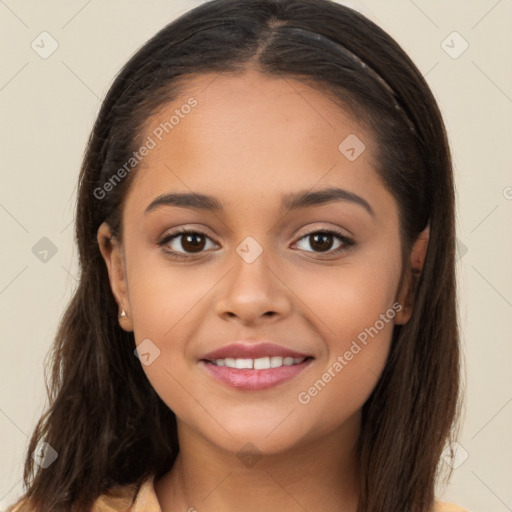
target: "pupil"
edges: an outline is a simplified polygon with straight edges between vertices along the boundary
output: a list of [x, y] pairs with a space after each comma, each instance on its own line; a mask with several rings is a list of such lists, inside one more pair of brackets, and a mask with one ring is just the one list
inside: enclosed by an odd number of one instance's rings
[[[194, 249], [199, 250], [203, 248], [204, 244], [204, 240], [203, 238], [202, 242], [196, 243], [195, 244], [193, 240], [196, 239], [196, 242], [198, 238], [202, 238], [202, 235], [198, 234], [188, 234], [184, 236], [184, 240], [182, 242], [182, 246], [187, 252], [190, 248], [191, 249], [193, 253]], [[191, 245], [188, 248], [187, 245]]]
[[[312, 244], [313, 247], [316, 243], [317, 244], [317, 248], [321, 251], [326, 251], [330, 249], [332, 245], [332, 240], [328, 241], [332, 236], [333, 235], [323, 233], [325, 234], [315, 234], [310, 236], [316, 241]], [[318, 245], [317, 243], [320, 239], [320, 243]]]

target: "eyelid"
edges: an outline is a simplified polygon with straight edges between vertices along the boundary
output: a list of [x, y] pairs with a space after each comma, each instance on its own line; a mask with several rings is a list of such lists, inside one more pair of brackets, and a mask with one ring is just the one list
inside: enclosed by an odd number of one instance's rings
[[176, 236], [180, 234], [197, 233], [205, 236], [212, 240], [214, 238], [210, 235], [210, 231], [207, 227], [200, 225], [190, 225], [188, 224], [166, 230], [163, 234], [159, 236], [156, 243], [157, 245], [163, 240], [170, 237]]
[[[320, 255], [325, 254], [328, 256], [334, 256], [343, 253], [356, 244], [351, 235], [346, 235], [340, 227], [310, 227], [307, 231], [297, 236], [292, 246], [293, 248], [299, 242], [307, 237], [317, 233], [326, 233], [338, 238], [342, 242], [341, 246], [335, 249], [330, 249], [324, 252], [304, 251], [305, 252]], [[156, 244], [159, 247], [167, 245], [168, 243], [181, 235], [191, 234], [198, 234], [210, 240], [216, 245], [219, 245], [208, 234], [203, 231], [204, 228], [195, 228], [192, 226], [181, 226], [170, 231], [160, 237]], [[168, 254], [177, 259], [185, 259], [202, 255], [209, 252], [208, 250], [203, 250], [197, 253], [190, 253], [172, 250], [163, 250]]]
[[348, 239], [353, 238], [353, 235], [346, 229], [333, 225], [328, 226], [324, 225], [318, 226], [317, 223], [311, 223], [299, 231], [299, 235], [297, 236], [297, 240], [305, 236], [318, 232], [330, 232], [338, 234]]
[[[167, 232], [163, 235], [157, 240], [156, 245], [160, 247], [164, 246], [175, 239], [188, 234], [198, 234], [206, 238], [211, 241], [216, 245], [218, 245], [210, 236], [201, 229], [197, 229], [192, 227], [180, 227]], [[163, 251], [174, 256], [179, 255], [178, 257], [183, 257], [194, 256], [194, 253], [189, 253], [176, 251], [172, 250], [165, 250]], [[203, 254], [204, 250], [198, 253], [195, 253], [197, 256]]]
[[306, 251], [303, 252], [315, 254], [321, 256], [324, 254], [328, 257], [338, 256], [356, 245], [355, 241], [352, 237], [347, 235], [339, 228], [323, 228], [312, 228], [297, 238], [296, 242], [292, 245], [295, 246], [301, 241], [317, 233], [321, 233], [328, 234], [341, 241], [341, 245], [335, 249], [330, 249], [324, 252]]

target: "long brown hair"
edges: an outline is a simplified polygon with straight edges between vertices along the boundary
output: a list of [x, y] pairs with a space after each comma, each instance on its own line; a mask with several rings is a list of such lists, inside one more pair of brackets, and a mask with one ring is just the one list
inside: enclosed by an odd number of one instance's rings
[[[186, 86], [187, 76], [209, 72], [240, 73], [251, 66], [263, 73], [298, 79], [322, 89], [344, 108], [349, 109], [373, 133], [379, 147], [374, 166], [399, 205], [404, 266], [415, 238], [429, 224], [430, 240], [422, 273], [415, 278], [414, 311], [408, 323], [395, 326], [387, 365], [371, 396], [364, 405], [359, 443], [361, 486], [359, 512], [431, 512], [442, 449], [453, 436], [459, 401], [459, 343], [455, 279], [454, 188], [450, 153], [442, 118], [433, 95], [418, 69], [394, 40], [380, 28], [356, 11], [328, 0], [214, 0], [198, 6], [166, 26], [136, 52], [119, 73], [105, 97], [90, 137], [79, 178], [75, 237], [79, 248], [79, 285], [62, 318], [50, 355], [49, 407], [41, 417], [30, 440], [24, 468], [25, 495], [38, 512], [88, 511], [95, 498], [115, 485], [136, 484], [137, 488], [150, 475], [160, 476], [169, 471], [179, 451], [175, 415], [154, 391], [134, 354], [134, 334], [123, 331], [118, 324], [118, 307], [110, 288], [107, 271], [97, 244], [97, 231], [102, 221], [108, 221], [115, 236], [122, 238], [122, 204], [137, 167], [100, 199], [98, 191], [126, 163], [141, 144], [144, 123], [157, 108], [177, 97]], [[46, 470], [34, 463], [32, 453], [45, 440], [59, 455]], [[353, 53], [367, 65], [362, 67]]]

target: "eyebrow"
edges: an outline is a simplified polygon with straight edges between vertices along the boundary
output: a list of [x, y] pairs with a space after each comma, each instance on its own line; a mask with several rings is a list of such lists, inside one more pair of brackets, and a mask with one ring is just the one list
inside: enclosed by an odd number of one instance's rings
[[[369, 213], [375, 217], [375, 212], [367, 201], [358, 195], [347, 190], [335, 187], [330, 187], [317, 191], [301, 191], [296, 193], [286, 194], [282, 196], [282, 206], [285, 210], [290, 211], [309, 207], [318, 206], [335, 201], [347, 201], [363, 207]], [[223, 210], [223, 203], [215, 197], [198, 193], [169, 193], [163, 194], [154, 199], [146, 209], [145, 214], [150, 212], [161, 206], [172, 206], [202, 210], [217, 211]]]
[[328, 188], [313, 192], [307, 191], [285, 195], [282, 200], [282, 204], [285, 209], [290, 211], [313, 206], [318, 206], [335, 201], [348, 201], [363, 207], [369, 213], [375, 217], [375, 212], [367, 201], [358, 195], [345, 189], [334, 187]]

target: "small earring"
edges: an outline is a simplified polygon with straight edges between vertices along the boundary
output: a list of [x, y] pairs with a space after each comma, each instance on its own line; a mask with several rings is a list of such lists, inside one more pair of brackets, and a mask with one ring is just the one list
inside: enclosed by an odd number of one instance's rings
[[119, 318], [126, 318], [127, 316], [127, 315], [124, 309], [123, 309], [119, 315]]

